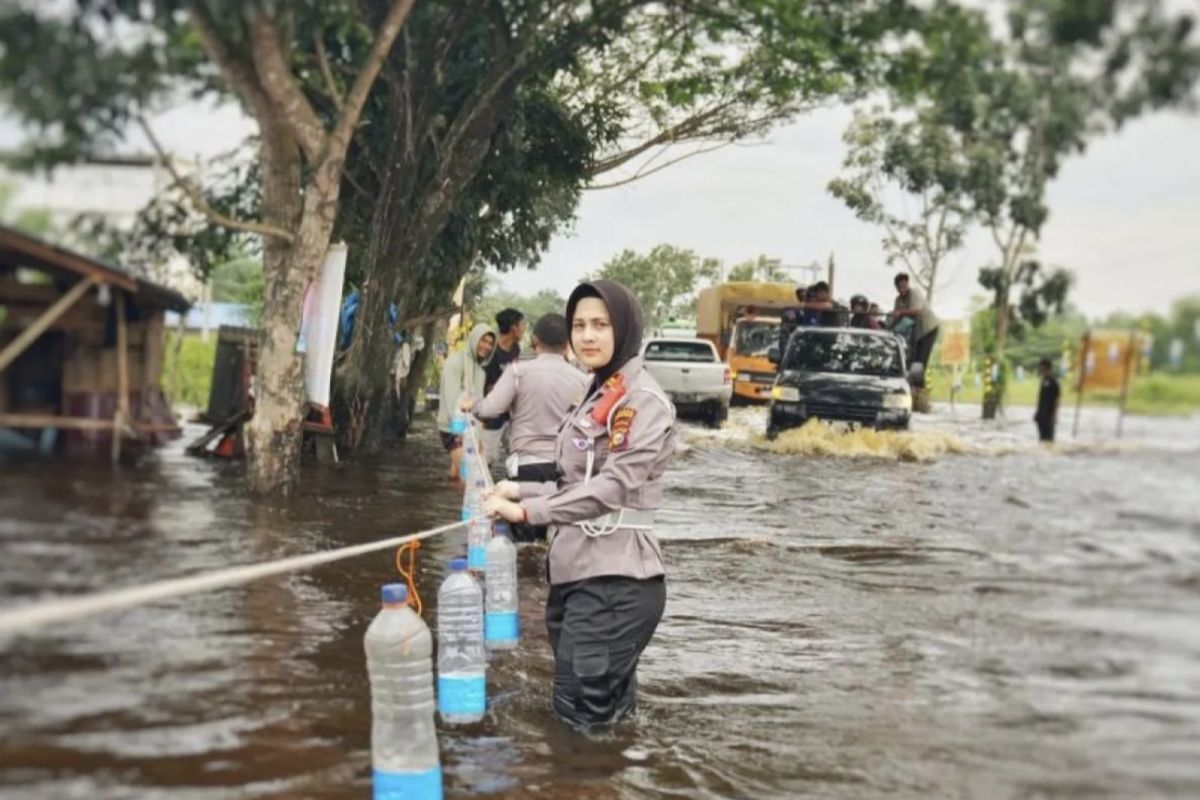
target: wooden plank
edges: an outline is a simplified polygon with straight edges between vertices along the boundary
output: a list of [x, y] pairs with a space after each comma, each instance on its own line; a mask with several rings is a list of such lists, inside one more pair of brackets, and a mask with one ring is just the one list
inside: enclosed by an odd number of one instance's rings
[[[0, 413], [0, 427], [23, 429], [34, 429], [50, 427], [64, 429], [91, 431], [111, 431], [113, 427], [112, 421], [107, 419], [70, 417], [46, 414], [10, 413]], [[124, 428], [124, 433], [166, 433], [180, 431], [179, 426], [173, 423], [135, 422]]]
[[31, 414], [14, 413], [10, 414], [0, 414], [0, 427], [21, 428], [37, 428], [54, 427], [64, 429], [95, 431], [107, 431], [112, 429], [113, 425], [111, 420], [95, 418], [78, 418], [44, 414]]
[[0, 372], [2, 372], [18, 357], [52, 324], [86, 293], [96, 282], [95, 278], [89, 277], [77, 283], [42, 314], [38, 321], [22, 332], [0, 352]]
[[118, 290], [115, 294], [115, 305], [117, 336], [116, 348], [117, 372], [117, 399], [113, 422], [112, 451], [112, 460], [115, 464], [119, 460], [122, 434], [129, 415], [128, 335], [126, 313], [125, 293]]
[[[106, 322], [98, 309], [87, 303], [79, 303], [66, 311], [47, 328], [48, 331], [74, 332], [93, 331], [103, 331]], [[36, 322], [45, 311], [48, 304], [16, 303], [6, 303], [0, 299], [0, 305], [7, 307], [7, 315], [0, 324], [0, 330], [18, 334]]]
[[51, 304], [61, 295], [54, 285], [46, 284], [27, 284], [12, 280], [2, 280], [0, 284], [0, 301], [7, 303], [17, 303], [24, 302], [45, 305]]

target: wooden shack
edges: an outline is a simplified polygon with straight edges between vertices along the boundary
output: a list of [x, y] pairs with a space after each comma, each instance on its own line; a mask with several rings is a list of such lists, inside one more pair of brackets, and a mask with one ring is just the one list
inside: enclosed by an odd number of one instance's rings
[[11, 228], [0, 226], [0, 430], [9, 446], [24, 441], [61, 452], [100, 452], [118, 460], [123, 445], [158, 444], [181, 434], [161, 386], [166, 310], [186, 311], [190, 303], [178, 293], [96, 259], [51, 244]]

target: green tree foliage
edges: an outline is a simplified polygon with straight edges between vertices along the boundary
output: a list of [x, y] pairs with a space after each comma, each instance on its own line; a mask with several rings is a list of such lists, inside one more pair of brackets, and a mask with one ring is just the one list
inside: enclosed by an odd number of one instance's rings
[[631, 250], [625, 250], [605, 263], [592, 278], [613, 280], [626, 285], [641, 300], [648, 328], [656, 328], [672, 317], [684, 317], [693, 315], [697, 291], [702, 285], [715, 281], [719, 274], [719, 263], [714, 259], [706, 259], [687, 249], [663, 244], [655, 247], [648, 253], [640, 254]]
[[889, 268], [903, 266], [931, 302], [936, 292], [940, 268], [946, 255], [962, 246], [970, 214], [962, 190], [969, 166], [967, 149], [960, 135], [920, 111], [911, 116], [898, 118], [878, 108], [868, 113], [859, 112], [843, 137], [847, 148], [842, 176], [829, 182], [829, 191], [863, 221], [884, 229], [882, 243]]
[[726, 276], [727, 281], [736, 281], [786, 282], [791, 280], [789, 273], [783, 268], [781, 259], [771, 258], [765, 255], [759, 255], [757, 258], [742, 262], [731, 268]]
[[[1096, 4], [1040, 0], [1010, 0], [1006, 31], [994, 36], [983, 13], [940, 1], [922, 24], [922, 46], [905, 52], [893, 77], [894, 96], [925, 126], [942, 128], [965, 149], [966, 165], [958, 191], [962, 206], [990, 234], [997, 247], [999, 263], [981, 272], [981, 280], [994, 295], [997, 312], [994, 357], [1003, 361], [1015, 307], [1010, 295], [1021, 290], [1032, 304], [1038, 299], [1051, 301], [1070, 284], [1064, 274], [1052, 275], [1036, 289], [1028, 282], [1037, 240], [1049, 216], [1045, 188], [1058, 174], [1065, 159], [1083, 151], [1091, 138], [1144, 111], [1190, 102], [1200, 67], [1200, 48], [1195, 41], [1192, 16], [1168, 14], [1159, 2], [1111, 0]], [[1002, 381], [985, 397], [984, 416], [992, 416], [1002, 399]], [[1039, 316], [1036, 306], [1028, 305], [1030, 323]]]
[[507, 308], [514, 308], [524, 313], [530, 332], [538, 319], [549, 313], [564, 314], [567, 300], [553, 290], [542, 290], [530, 295], [525, 295], [496, 287], [493, 282], [478, 304], [474, 306], [471, 313], [476, 319], [494, 323], [496, 314]]

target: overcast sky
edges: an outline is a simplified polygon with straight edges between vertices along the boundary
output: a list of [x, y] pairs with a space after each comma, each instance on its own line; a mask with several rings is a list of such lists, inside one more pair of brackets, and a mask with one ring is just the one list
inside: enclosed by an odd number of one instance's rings
[[[858, 291], [890, 304], [892, 269], [885, 266], [878, 230], [860, 222], [824, 189], [828, 181], [838, 173], [843, 155], [842, 133], [851, 115], [845, 107], [816, 111], [773, 133], [765, 143], [733, 147], [692, 159], [624, 187], [586, 193], [573, 231], [556, 238], [537, 271], [520, 270], [500, 278], [505, 286], [526, 293], [549, 287], [566, 294], [579, 278], [625, 248], [644, 251], [662, 242], [693, 249], [702, 255], [724, 259], [727, 266], [763, 253], [792, 264], [824, 263], [832, 252], [837, 262], [836, 294], [843, 299]], [[1200, 117], [1161, 114], [1136, 121], [1117, 134], [1096, 140], [1086, 154], [1070, 160], [1049, 191], [1051, 213], [1039, 250], [1044, 262], [1072, 269], [1077, 278], [1072, 300], [1091, 316], [1117, 309], [1166, 311], [1175, 298], [1200, 291]], [[210, 156], [238, 144], [252, 126], [235, 108], [183, 104], [155, 120], [156, 131], [167, 147], [183, 157]], [[943, 318], [963, 317], [971, 297], [980, 293], [975, 277], [978, 267], [994, 260], [994, 247], [989, 237], [975, 234], [965, 249], [951, 256], [935, 305]], [[0, 117], [0, 146], [14, 146], [20, 136], [11, 120]], [[140, 138], [131, 140], [130, 150], [149, 151]]]

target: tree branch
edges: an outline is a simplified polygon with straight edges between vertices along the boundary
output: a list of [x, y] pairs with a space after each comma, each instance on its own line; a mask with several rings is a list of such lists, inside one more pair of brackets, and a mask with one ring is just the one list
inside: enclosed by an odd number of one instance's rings
[[173, 178], [173, 185], [181, 188], [192, 204], [195, 210], [220, 225], [229, 229], [278, 238], [291, 243], [295, 239], [291, 232], [268, 224], [235, 219], [214, 209], [197, 187], [177, 170], [170, 155], [164, 149], [144, 117], [138, 116], [137, 122], [150, 142], [158, 157]]
[[251, 63], [237, 56], [227, 47], [217, 32], [217, 26], [203, 3], [194, 2], [189, 5], [189, 18], [200, 39], [202, 46], [210, 58], [219, 68], [234, 90], [253, 111], [256, 117], [270, 112], [269, 98], [265, 94]]
[[340, 112], [344, 104], [344, 98], [334, 78], [322, 37], [318, 35], [314, 37], [315, 43], [315, 49], [319, 67], [329, 95]]
[[274, 19], [261, 12], [256, 12], [250, 22], [251, 54], [260, 83], [268, 96], [283, 115], [310, 163], [317, 164], [326, 145], [328, 137], [326, 129], [309, 101], [296, 81], [280, 41], [278, 28]]
[[704, 154], [718, 150], [733, 144], [730, 140], [706, 147], [699, 147], [694, 151], [670, 160], [651, 169], [640, 169], [633, 176], [606, 184], [587, 186], [586, 190], [600, 190], [614, 188], [631, 183], [654, 174], [682, 161]]
[[377, 31], [365, 61], [361, 66], [345, 102], [334, 130], [328, 141], [329, 152], [325, 155], [339, 159], [343, 158], [350, 139], [375, 80], [414, 3], [414, 0], [393, 0], [388, 12]]
[[700, 131], [704, 124], [715, 118], [733, 105], [730, 100], [694, 115], [659, 133], [639, 145], [603, 159], [592, 166], [590, 173], [593, 177], [620, 167], [636, 158], [656, 146], [678, 142]]

